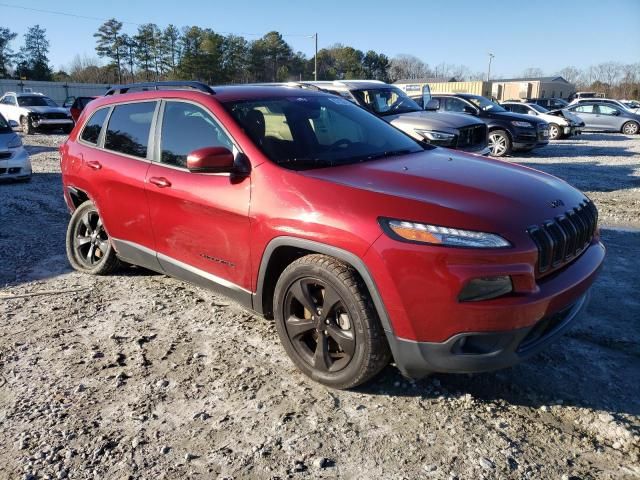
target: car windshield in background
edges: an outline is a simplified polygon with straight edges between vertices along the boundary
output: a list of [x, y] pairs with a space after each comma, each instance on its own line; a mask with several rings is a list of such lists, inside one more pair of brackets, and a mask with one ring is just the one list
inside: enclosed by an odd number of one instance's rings
[[18, 105], [24, 107], [46, 106], [51, 107], [56, 107], [58, 106], [54, 101], [47, 97], [34, 95], [32, 96], [17, 96]]
[[488, 112], [507, 112], [504, 108], [497, 104], [481, 96], [472, 96], [470, 97], [464, 97], [467, 99], [483, 111]]
[[423, 110], [417, 103], [401, 90], [394, 87], [389, 88], [367, 89], [354, 91], [353, 94], [364, 104], [371, 110], [377, 114], [382, 116], [409, 113]]
[[1, 115], [0, 116], [0, 134], [8, 133], [12, 133], [14, 131], [13, 130], [9, 125], [6, 119]]
[[529, 107], [541, 113], [545, 113], [549, 112], [549, 110], [539, 105], [535, 104], [530, 104]]
[[283, 167], [297, 170], [342, 165], [422, 151], [422, 146], [398, 130], [345, 99], [332, 96], [293, 96], [287, 97], [230, 102], [225, 103], [225, 107], [266, 156]]

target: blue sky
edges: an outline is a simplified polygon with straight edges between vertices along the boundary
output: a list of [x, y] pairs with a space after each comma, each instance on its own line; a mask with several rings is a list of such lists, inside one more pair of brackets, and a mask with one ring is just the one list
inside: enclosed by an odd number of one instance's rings
[[[67, 0], [54, 3], [49, 0], [0, 2], [0, 23], [21, 35], [12, 45], [17, 49], [27, 28], [37, 22], [46, 29], [51, 44], [50, 59], [55, 68], [68, 64], [76, 53], [95, 55], [93, 34], [101, 24], [100, 20], [77, 18], [7, 7], [11, 5], [59, 11], [100, 18], [114, 16], [120, 20], [136, 23], [153, 22], [164, 28], [169, 22], [178, 26], [195, 25], [243, 35], [250, 40], [271, 30], [280, 31], [295, 49], [313, 56], [313, 40], [304, 36], [318, 31], [320, 48], [339, 42], [363, 50], [373, 49], [391, 56], [401, 53], [413, 54], [433, 66], [442, 62], [467, 65], [472, 71], [486, 71], [487, 52], [493, 52], [492, 76], [515, 76], [528, 67], [540, 67], [547, 73], [553, 73], [567, 65], [583, 67], [607, 61], [630, 63], [640, 62], [640, 0], [527, 1], [519, 0], [427, 0], [407, 2], [344, 0], [305, 1], [289, 2], [282, 0], [189, 1], [173, 2], [141, 0], [111, 0], [103, 5], [91, 0]], [[135, 32], [136, 24], [124, 24], [127, 31]]]

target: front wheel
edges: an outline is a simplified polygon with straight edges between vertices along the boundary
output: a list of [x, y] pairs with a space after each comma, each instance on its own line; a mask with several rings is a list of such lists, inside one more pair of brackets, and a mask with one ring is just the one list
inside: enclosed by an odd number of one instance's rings
[[559, 126], [559, 125], [551, 123], [550, 125], [549, 123], [549, 139], [552, 140], [556, 140], [561, 139], [563, 135], [562, 130]]
[[21, 119], [21, 129], [24, 134], [27, 135], [33, 134], [35, 132], [35, 128], [33, 127], [32, 123], [28, 117], [24, 115]]
[[120, 263], [110, 242], [99, 213], [92, 201], [86, 201], [79, 206], [72, 215], [68, 226], [66, 238], [66, 249], [68, 260], [73, 268], [81, 272], [96, 275], [106, 275], [111, 273], [119, 267]]
[[633, 135], [637, 134], [640, 128], [638, 123], [631, 121], [625, 123], [622, 127], [622, 133], [629, 135]]
[[302, 372], [311, 378], [327, 386], [342, 389], [352, 388], [369, 380], [390, 362], [390, 353], [385, 336], [366, 288], [354, 269], [332, 257], [316, 254], [311, 254], [296, 260], [287, 267], [278, 280], [274, 294], [274, 310], [276, 326], [281, 341], [289, 357]]
[[506, 131], [502, 130], [494, 130], [489, 133], [488, 141], [488, 145], [491, 151], [491, 156], [498, 157], [502, 157], [507, 155], [511, 153], [512, 147], [511, 141]]

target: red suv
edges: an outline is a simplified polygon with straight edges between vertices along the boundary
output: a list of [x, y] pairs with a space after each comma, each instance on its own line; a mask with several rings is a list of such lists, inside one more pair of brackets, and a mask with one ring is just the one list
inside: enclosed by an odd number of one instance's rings
[[309, 377], [335, 388], [349, 388], [369, 380], [392, 359], [404, 374], [416, 378], [432, 372], [475, 372], [507, 367], [540, 350], [572, 322], [581, 309], [606, 253], [598, 234], [596, 208], [586, 196], [560, 179], [525, 167], [421, 144], [350, 101], [328, 94], [284, 86], [226, 86], [213, 89], [196, 81], [124, 85], [89, 103], [61, 151], [64, 195], [72, 214], [66, 238], [69, 261], [78, 271], [103, 275], [113, 271], [124, 261], [221, 291], [254, 312], [275, 320], [280, 339], [293, 362]]

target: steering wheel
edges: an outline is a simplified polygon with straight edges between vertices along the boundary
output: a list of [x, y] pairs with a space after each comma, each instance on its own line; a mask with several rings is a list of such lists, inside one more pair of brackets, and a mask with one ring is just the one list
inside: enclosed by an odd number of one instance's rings
[[351, 146], [353, 142], [346, 138], [343, 138], [336, 141], [329, 146], [329, 150], [334, 150], [341, 146], [346, 147], [347, 147]]

